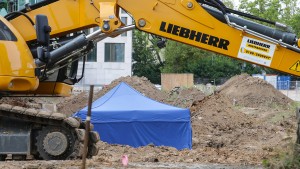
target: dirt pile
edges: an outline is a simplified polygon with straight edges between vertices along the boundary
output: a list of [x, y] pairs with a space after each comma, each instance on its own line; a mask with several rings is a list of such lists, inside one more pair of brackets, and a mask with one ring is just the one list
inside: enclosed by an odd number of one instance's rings
[[167, 101], [165, 103], [173, 105], [178, 107], [185, 108], [190, 108], [195, 101], [199, 101], [204, 99], [205, 98], [205, 94], [200, 90], [196, 88], [191, 87], [193, 88], [175, 87], [177, 88], [172, 89], [169, 93]]
[[[293, 140], [295, 135], [296, 124], [293, 116], [280, 117], [275, 123], [271, 119], [281, 112], [289, 111], [285, 109], [275, 109], [269, 104], [263, 109], [241, 109], [232, 98], [236, 98], [238, 103], [244, 103], [248, 106], [264, 106], [262, 100], [272, 98], [275, 104], [285, 105], [291, 101], [270, 85], [265, 82], [247, 75], [241, 75], [232, 78], [220, 88], [219, 92], [207, 97], [200, 91], [194, 88], [189, 89], [181, 88], [173, 89], [169, 94], [169, 98], [164, 102], [181, 107], [190, 107], [193, 132], [193, 150], [185, 150], [179, 151], [173, 148], [167, 147], [159, 147], [147, 146], [136, 149], [126, 146], [101, 144], [102, 149], [97, 157], [95, 157], [95, 161], [105, 161], [107, 162], [117, 160], [122, 153], [130, 154], [132, 160], [138, 162], [150, 162], [148, 161], [171, 162], [231, 163], [250, 164], [259, 164], [264, 159], [277, 153], [275, 149], [281, 146], [285, 146]], [[242, 96], [237, 97], [238, 93]], [[262, 91], [268, 91], [264, 94]]]
[[[237, 138], [234, 138], [234, 140], [230, 140], [233, 138], [228, 138], [229, 134], [236, 134], [237, 129], [246, 128], [251, 128], [255, 122], [255, 120], [249, 116], [235, 109], [229, 99], [223, 95], [219, 94], [217, 95], [212, 95], [201, 101], [194, 103], [191, 109], [191, 115], [193, 132], [193, 136], [197, 139], [201, 139], [201, 141], [195, 141], [193, 145], [195, 148], [201, 146], [220, 148], [224, 146], [233, 145]], [[228, 137], [224, 137], [225, 134]], [[199, 142], [199, 144], [196, 143]]]
[[[274, 150], [280, 143], [284, 144], [282, 141], [283, 138], [288, 140], [292, 139], [289, 135], [291, 131], [295, 133], [295, 123], [287, 122], [290, 124], [285, 127], [280, 125], [276, 125], [269, 122], [268, 119], [262, 119], [260, 115], [254, 117], [252, 114], [248, 114], [235, 107], [229, 97], [220, 93], [215, 95], [210, 96], [194, 104], [191, 109], [192, 113], [191, 115], [193, 132], [193, 149], [204, 151], [207, 155], [208, 159], [211, 159], [210, 162], [224, 163], [228, 162], [230, 163], [234, 162], [239, 163], [260, 163], [262, 159], [274, 154]], [[257, 111], [261, 111], [258, 108]]]
[[[242, 75], [233, 78], [222, 86], [220, 91], [210, 96], [205, 97], [202, 92], [194, 88], [187, 89], [185, 88], [177, 88], [172, 90], [169, 94], [167, 99], [161, 100], [166, 103], [181, 107], [190, 107], [193, 132], [193, 149], [179, 151], [170, 147], [155, 147], [151, 145], [139, 148], [132, 148], [128, 146], [114, 145], [109, 145], [103, 142], [99, 143], [101, 149], [98, 155], [94, 159], [95, 163], [99, 162], [110, 163], [117, 162], [122, 154], [128, 154], [132, 162], [164, 162], [171, 163], [175, 162], [200, 163], [224, 163], [255, 164], [260, 164], [262, 160], [276, 154], [275, 148], [285, 146], [293, 140], [295, 135], [296, 124], [293, 116], [286, 116], [286, 118], [279, 118], [276, 123], [269, 119], [283, 111], [289, 111], [284, 109], [274, 109], [270, 106], [263, 109], [241, 109], [232, 99], [235, 93], [243, 93], [247, 85], [250, 89], [248, 94], [258, 99], [242, 100], [250, 98], [244, 97], [237, 97], [241, 103], [247, 103], [254, 106], [262, 106], [257, 100], [261, 97], [263, 99], [281, 96], [279, 91], [277, 91], [268, 84], [259, 80], [255, 79], [246, 75]], [[271, 93], [255, 96], [259, 90], [266, 91], [272, 91]], [[274, 100], [279, 104], [284, 105], [288, 99]], [[231, 86], [236, 87], [235, 92], [227, 93], [224, 91], [232, 91]], [[249, 79], [240, 85], [238, 82], [242, 79]], [[249, 85], [246, 82], [251, 82]]]
[[[119, 83], [124, 82], [128, 84], [135, 89], [144, 95], [155, 100], [162, 102], [168, 102], [167, 100], [168, 96], [165, 92], [158, 90], [147, 78], [143, 77], [132, 76], [132, 77], [126, 76], [128, 77], [122, 77], [117, 79], [113, 81], [108, 85], [103, 87], [103, 89], [99, 91], [94, 93], [93, 100], [95, 100], [99, 98], [105, 94], [110, 90], [119, 84]], [[66, 98], [61, 102], [57, 104], [58, 112], [63, 113], [68, 115], [72, 115], [73, 113], [78, 111], [87, 105], [88, 99], [88, 94], [87, 92], [83, 92], [76, 95], [69, 97]]]
[[[296, 118], [293, 111], [286, 108], [292, 101], [283, 95], [269, 84], [260, 79], [254, 78], [248, 75], [240, 75], [232, 78], [223, 85], [218, 91], [209, 96], [205, 96], [202, 92], [195, 88], [177, 88], [168, 93], [159, 90], [145, 78], [133, 77], [123, 77], [116, 80], [102, 90], [95, 93], [94, 99], [101, 97], [108, 91], [117, 85], [121, 82], [125, 82], [146, 96], [159, 101], [181, 107], [190, 108], [193, 133], [193, 145], [192, 150], [183, 150], [179, 151], [171, 147], [156, 147], [152, 145], [138, 148], [133, 148], [128, 146], [116, 145], [111, 145], [101, 142], [98, 145], [100, 148], [99, 154], [87, 163], [92, 167], [102, 165], [120, 167], [120, 157], [126, 153], [129, 157], [129, 162], [135, 162], [196, 163], [217, 163], [240, 164], [260, 164], [262, 160], [279, 153], [275, 149], [287, 146], [290, 142], [295, 142], [296, 130]], [[78, 95], [67, 98], [61, 103], [57, 105], [59, 112], [69, 114], [78, 110], [87, 105], [88, 94], [84, 92]]]
[[175, 163], [213, 163], [242, 164], [246, 165], [253, 164], [261, 164], [262, 160], [277, 154], [276, 149], [281, 146], [285, 146], [293, 140], [291, 133], [295, 133], [295, 123], [287, 125], [276, 125], [268, 122], [268, 120], [243, 112], [233, 106], [231, 101], [227, 96], [220, 94], [216, 94], [199, 101], [195, 101], [191, 109], [193, 136], [193, 145], [192, 150], [183, 150], [179, 151], [171, 147], [157, 147], [150, 145], [138, 148], [134, 148], [127, 146], [115, 145], [111, 145], [101, 142], [99, 144], [100, 150], [97, 156], [92, 159], [92, 164], [100, 163], [112, 165], [118, 163], [122, 155], [128, 154], [130, 162], [152, 162]]
[[[286, 107], [293, 101], [262, 79], [252, 77], [248, 75], [244, 74], [232, 78], [222, 85], [217, 93], [197, 102], [195, 102], [191, 108], [193, 135], [193, 148], [200, 149], [207, 147], [214, 149], [217, 151], [222, 151], [219, 158], [216, 162], [229, 161], [235, 160], [241, 162], [245, 161], [250, 162], [259, 162], [263, 159], [275, 153], [274, 149], [280, 145], [280, 142], [282, 146], [292, 139], [291, 135], [295, 136], [296, 127], [295, 118], [292, 111]], [[243, 107], [253, 107], [256, 109], [240, 109]]]
[[236, 105], [248, 107], [263, 107], [286, 106], [291, 103], [292, 103], [292, 100], [274, 88], [273, 86], [262, 79], [254, 77], [252, 77], [246, 74], [242, 74], [242, 75], [235, 76], [228, 80], [225, 84], [220, 87], [218, 91], [223, 94], [227, 95], [232, 101]]

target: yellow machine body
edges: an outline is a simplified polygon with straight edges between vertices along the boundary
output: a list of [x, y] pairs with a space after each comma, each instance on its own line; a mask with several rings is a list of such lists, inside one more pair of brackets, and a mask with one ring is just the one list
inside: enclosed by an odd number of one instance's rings
[[[47, 15], [49, 24], [51, 27], [51, 36], [56, 37], [77, 31], [83, 30], [87, 28], [98, 26], [99, 18], [99, 1], [97, 0], [90, 1], [86, 0], [59, 0], [25, 13], [34, 21], [36, 15]], [[10, 21], [12, 24], [18, 31], [26, 41], [36, 40], [36, 32], [34, 28], [24, 16], [20, 16]], [[27, 23], [25, 24], [19, 24], [21, 23]], [[94, 4], [90, 3], [93, 2]]]
[[7, 27], [1, 33], [1, 37], [10, 36], [8, 35], [14, 36], [13, 40], [3, 40], [6, 38], [1, 38], [0, 43], [1, 58], [0, 67], [0, 91], [31, 91], [37, 89], [38, 85], [39, 85], [39, 81], [35, 74], [35, 64], [33, 58], [29, 49], [26, 43], [23, 38], [13, 26], [2, 17], [0, 17], [0, 21]]
[[21, 94], [19, 95], [25, 94], [29, 95], [44, 96], [50, 95], [53, 96], [59, 96], [66, 97], [71, 95], [72, 93], [73, 87], [70, 85], [65, 83], [57, 82], [40, 82], [38, 87], [37, 89], [33, 91], [24, 92], [16, 92], [16, 94]]
[[[52, 82], [40, 82], [39, 86], [39, 80], [35, 75], [35, 65], [34, 60], [26, 43], [37, 39], [35, 27], [28, 21], [28, 19], [21, 15], [13, 19], [8, 22], [1, 17], [1, 19], [12, 31], [17, 36], [17, 41], [0, 41], [0, 51], [5, 56], [0, 63], [0, 91], [8, 91], [27, 94], [51, 95], [60, 96], [67, 96], [71, 94], [72, 86], [67, 84]], [[59, 1], [54, 1], [36, 9], [26, 12], [26, 14], [35, 22], [35, 15], [46, 15], [50, 26], [51, 26], [51, 37], [57, 37], [78, 31], [93, 27], [98, 26], [99, 22], [99, 0], [92, 1], [96, 4], [92, 4], [90, 1], [82, 0], [57, 0]]]
[[[203, 49], [207, 50], [227, 56], [267, 67], [293, 75], [300, 76], [300, 66], [296, 68], [295, 65], [300, 64], [300, 53], [293, 51], [282, 46], [268, 41], [260, 37], [254, 36], [240, 30], [238, 30], [226, 24], [221, 22], [212, 16], [205, 10], [194, 0], [149, 0], [145, 1], [133, 0], [118, 0], [118, 5], [132, 15], [135, 19], [137, 28], [143, 31], [151, 33]], [[254, 44], [243, 42], [247, 40], [259, 42]], [[243, 56], [243, 52], [250, 52], [250, 56]], [[141, 27], [138, 22], [146, 22], [145, 26]], [[256, 44], [260, 43], [267, 44], [262, 46]], [[269, 44], [271, 49], [264, 47]], [[265, 53], [265, 55], [260, 55], [260, 53]], [[250, 50], [242, 50], [245, 48]], [[262, 52], [255, 52], [256, 51], [264, 51]], [[188, 8], [189, 5], [193, 7]]]
[[[42, 14], [47, 16], [51, 30], [51, 37], [57, 37], [88, 28], [92, 27], [99, 26], [104, 33], [115, 36], [112, 32], [123, 26], [119, 18], [119, 6], [130, 14], [136, 22], [136, 27], [141, 30], [150, 33], [220, 54], [277, 70], [293, 75], [300, 76], [300, 53], [296, 51], [274, 42], [260, 36], [256, 36], [245, 31], [233, 27], [216, 19], [194, 0], [148, 0], [144, 1], [136, 0], [96, 0], [92, 1], [84, 0], [51, 0], [43, 1], [44, 5], [40, 6], [35, 9], [25, 12], [33, 21], [36, 15]], [[36, 94], [43, 93], [53, 93], [53, 88], [49, 87], [38, 87], [39, 83], [34, 73], [35, 69], [35, 65], [26, 43], [36, 40], [36, 33], [34, 28], [24, 16], [19, 16], [9, 21], [13, 27], [6, 21], [2, 17], [1, 19], [12, 31], [16, 36], [18, 40], [14, 42], [6, 41], [1, 41], [0, 46], [0, 50], [5, 56], [1, 63], [0, 72], [1, 79], [0, 86], [0, 91], [24, 91], [24, 93], [34, 89]], [[60, 89], [55, 89], [56, 94], [62, 93], [64, 96], [67, 92], [63, 92], [64, 86]]]

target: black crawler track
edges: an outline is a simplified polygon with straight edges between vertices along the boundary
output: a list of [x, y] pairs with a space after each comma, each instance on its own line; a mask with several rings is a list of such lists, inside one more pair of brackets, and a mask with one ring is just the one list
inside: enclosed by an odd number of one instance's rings
[[[83, 157], [83, 149], [84, 133], [85, 131], [83, 123], [78, 119], [71, 117], [66, 117], [65, 115], [58, 113], [50, 113], [43, 110], [39, 110], [30, 108], [26, 108], [4, 104], [0, 104], [0, 118], [10, 119], [25, 122], [32, 126], [32, 134], [31, 145], [33, 145], [31, 151], [33, 156], [39, 159], [50, 160], [54, 160], [77, 159]], [[48, 153], [45, 147], [45, 138], [48, 133], [52, 133], [57, 132], [63, 134], [67, 140], [67, 147], [63, 153], [56, 153], [59, 155], [53, 155], [54, 153]], [[99, 135], [95, 132], [91, 131], [90, 135], [94, 139], [90, 139], [89, 142], [88, 157], [91, 157], [97, 154], [98, 150], [96, 144], [99, 140]], [[6, 127], [1, 125], [3, 124], [0, 124], [0, 127]], [[13, 156], [15, 154], [10, 154]]]

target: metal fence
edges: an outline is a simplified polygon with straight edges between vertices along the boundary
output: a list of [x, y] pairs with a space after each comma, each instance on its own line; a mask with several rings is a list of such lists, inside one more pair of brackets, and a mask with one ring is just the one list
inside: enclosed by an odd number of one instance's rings
[[273, 87], [275, 87], [284, 94], [295, 101], [300, 101], [300, 81], [277, 81], [277, 82], [276, 86]]

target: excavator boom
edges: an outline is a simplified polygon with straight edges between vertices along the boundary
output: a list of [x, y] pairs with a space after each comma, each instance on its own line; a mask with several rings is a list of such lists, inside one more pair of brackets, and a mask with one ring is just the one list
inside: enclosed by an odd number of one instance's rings
[[[114, 2], [129, 13], [133, 17], [136, 22], [136, 27], [141, 30], [150, 33], [190, 45], [237, 59], [270, 68], [296, 76], [300, 76], [300, 70], [297, 66], [300, 62], [300, 54], [299, 41], [295, 34], [274, 29], [239, 17], [226, 12], [225, 7], [218, 1], [212, 0], [216, 7], [212, 7], [194, 0], [149, 0], [145, 1], [133, 0], [119, 0]], [[100, 14], [100, 22], [102, 28], [109, 20], [108, 16], [114, 12], [110, 10], [110, 13], [102, 16]], [[114, 29], [107, 30], [101, 29], [109, 34]], [[108, 0], [101, 0], [103, 4]], [[104, 9], [100, 5], [100, 11]]]
[[[35, 27], [30, 23], [29, 18], [35, 23], [35, 19], [36, 15], [43, 15], [47, 16], [49, 24], [51, 27], [51, 37], [58, 37], [79, 31], [89, 28], [98, 26], [99, 12], [98, 6], [99, 2], [98, 0], [93, 1], [83, 0], [75, 0], [77, 1], [69, 0], [48, 0], [46, 1], [42, 1], [36, 4], [30, 6], [19, 11], [27, 15], [26, 17], [18, 12], [16, 13], [9, 14], [7, 18], [11, 21], [10, 22], [18, 31], [21, 34], [25, 41], [29, 41], [36, 40], [37, 38]], [[19, 24], [23, 22], [25, 24]]]

